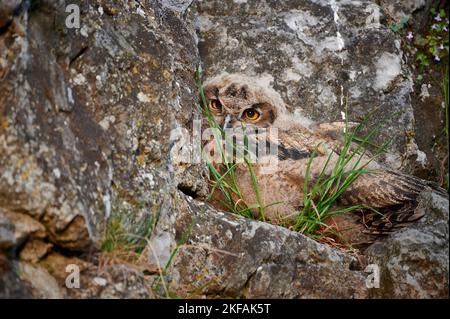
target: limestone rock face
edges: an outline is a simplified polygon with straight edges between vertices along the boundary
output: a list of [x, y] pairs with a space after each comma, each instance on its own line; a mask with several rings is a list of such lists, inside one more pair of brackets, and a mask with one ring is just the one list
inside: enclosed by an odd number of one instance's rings
[[0, 3], [0, 28], [2, 28], [8, 25], [11, 21], [13, 17], [14, 13], [14, 11], [18, 10], [21, 5], [22, 0], [5, 0]]
[[412, 25], [414, 30], [419, 30], [425, 26], [428, 21], [430, 9], [439, 7], [439, 0], [398, 0], [390, 1], [386, 0], [380, 0], [379, 4], [382, 9], [389, 17], [395, 21], [399, 21], [403, 17], [408, 17]]

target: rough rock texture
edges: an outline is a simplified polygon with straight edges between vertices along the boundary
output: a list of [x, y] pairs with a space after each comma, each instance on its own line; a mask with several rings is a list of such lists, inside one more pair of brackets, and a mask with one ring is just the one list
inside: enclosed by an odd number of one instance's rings
[[380, 289], [372, 289], [373, 297], [390, 298], [448, 298], [449, 294], [449, 203], [447, 199], [432, 193], [426, 192], [421, 195], [421, 203], [417, 209], [426, 211], [426, 215], [415, 224], [394, 234], [384, 241], [373, 245], [367, 249], [366, 254], [370, 262], [380, 266]]
[[[197, 296], [242, 298], [367, 298], [369, 293], [365, 285], [366, 274], [359, 270], [352, 270], [358, 263], [353, 257], [316, 242], [309, 238], [281, 227], [247, 219], [228, 213], [221, 212], [187, 197], [187, 205], [178, 209], [175, 220], [167, 217], [160, 220], [160, 226], [175, 231], [178, 249], [169, 269], [167, 286], [171, 292], [184, 297]], [[163, 244], [170, 235], [161, 232], [151, 243], [148, 253], [151, 259], [158, 255], [157, 261], [164, 265], [167, 261], [167, 251], [168, 243]]]
[[22, 298], [31, 298], [32, 294], [30, 285], [22, 280], [21, 279], [18, 274], [17, 267], [14, 263], [10, 261], [8, 257], [0, 251], [0, 299], [11, 298], [17, 299]]
[[[47, 269], [57, 283], [58, 289], [63, 297], [68, 298], [105, 298], [146, 299], [154, 296], [152, 292], [152, 285], [153, 281], [151, 276], [144, 276], [141, 269], [131, 264], [116, 263], [110, 265], [106, 264], [100, 266], [76, 257], [67, 257], [58, 253], [51, 253], [37, 265], [42, 269]], [[66, 270], [67, 265], [76, 266], [79, 271], [79, 287], [67, 287], [66, 282], [68, 273]], [[73, 273], [73, 268], [68, 272]], [[75, 283], [71, 279], [70, 283]]]
[[[426, 217], [415, 225], [393, 235], [385, 240], [368, 248], [362, 262], [351, 256], [281, 227], [242, 218], [229, 213], [219, 212], [194, 200], [188, 199], [188, 205], [179, 208], [175, 219], [166, 217], [160, 220], [160, 226], [175, 232], [177, 243], [169, 243], [170, 234], [162, 232], [153, 238], [147, 252], [151, 259], [164, 266], [169, 259], [168, 248], [175, 246], [179, 248], [169, 268], [167, 284], [169, 291], [179, 296], [191, 296], [259, 298], [448, 298], [448, 200], [426, 191], [422, 196], [422, 201], [418, 208], [427, 210]], [[364, 272], [366, 264], [377, 264], [380, 270], [380, 288], [368, 288], [365, 283], [372, 271]]]
[[64, 24], [66, 15], [64, 1], [41, 1], [16, 18], [0, 39], [1, 64], [0, 131], [0, 207], [6, 211], [23, 212], [39, 221], [47, 227], [50, 240], [65, 248], [76, 250], [85, 249], [95, 241], [97, 230], [102, 228], [105, 219], [116, 209], [134, 209], [134, 222], [139, 225], [161, 209], [167, 193], [173, 183], [169, 170], [170, 131], [176, 126], [188, 126], [196, 98], [193, 73], [198, 62], [195, 35], [184, 20], [177, 18], [173, 12], [156, 4], [141, 7], [135, 2], [121, 6], [104, 1], [89, 5], [79, 0], [82, 24], [80, 29], [67, 29]]
[[[384, 287], [376, 293], [364, 285], [367, 275], [354, 257], [282, 228], [220, 212], [184, 194], [201, 199], [207, 192], [203, 165], [176, 165], [173, 160], [177, 153], [193, 150], [193, 140], [179, 139], [173, 130], [188, 131], [199, 114], [194, 72], [200, 61], [192, 0], [122, 1], [70, 1], [81, 6], [80, 28], [68, 29], [65, 24], [65, 1], [9, 1], [0, 4], [0, 297], [75, 298], [148, 298], [169, 292], [179, 296], [318, 298], [358, 298], [404, 296], [444, 296], [449, 293], [438, 284], [426, 286], [423, 280], [441, 280], [444, 273], [445, 250], [438, 256], [427, 241], [422, 242], [426, 251], [424, 267], [413, 268], [419, 284], [411, 286], [407, 276], [408, 292], [401, 295], [388, 278], [402, 279], [409, 274], [398, 269], [397, 255], [387, 247], [369, 256], [386, 262]], [[346, 1], [331, 5], [322, 1], [243, 1], [208, 1], [199, 4], [200, 47], [207, 75], [224, 70], [260, 73], [279, 90], [297, 112], [301, 106], [313, 118], [338, 119], [342, 110], [341, 98], [349, 95], [350, 115], [355, 118], [377, 104], [384, 110], [401, 110], [402, 117], [382, 133], [394, 136], [396, 156], [408, 145], [403, 137], [404, 130], [413, 127], [409, 99], [410, 81], [406, 79], [396, 38], [383, 27], [368, 28], [365, 24], [364, 2]], [[121, 227], [134, 237], [146, 236], [150, 222], [154, 226], [141, 259], [142, 266], [103, 256], [99, 249], [104, 238], [106, 221], [117, 215], [123, 216]], [[76, 266], [80, 271], [80, 288], [66, 288], [67, 266]], [[159, 271], [172, 260], [162, 285], [156, 285]], [[440, 223], [442, 216], [434, 212], [421, 227]], [[443, 234], [448, 234], [448, 227], [437, 231], [435, 240], [441, 244]], [[431, 257], [441, 272], [428, 273]], [[402, 252], [402, 260], [415, 257]]]
[[[125, 211], [129, 222], [124, 226], [128, 232], [139, 235], [152, 218], [164, 210], [171, 210], [177, 205], [170, 199], [183, 175], [178, 167], [172, 167], [170, 150], [173, 142], [170, 138], [171, 129], [189, 127], [196, 111], [197, 93], [194, 78], [194, 71], [199, 62], [195, 31], [188, 5], [174, 12], [165, 1], [151, 1], [146, 3], [114, 1], [71, 1], [81, 7], [80, 28], [68, 29], [65, 24], [66, 14], [66, 1], [19, 2], [13, 6], [2, 3], [0, 9], [2, 20], [8, 19], [0, 33], [0, 228], [2, 247], [21, 246], [28, 239], [39, 238], [65, 249], [81, 251], [94, 247], [101, 236], [107, 218], [118, 211]], [[32, 259], [44, 256], [27, 256]]]
[[347, 105], [350, 120], [359, 121], [371, 110], [377, 107], [379, 111], [371, 119], [370, 123], [389, 122], [381, 129], [380, 142], [393, 137], [392, 154], [385, 159], [390, 166], [410, 171], [411, 162], [415, 162], [421, 154], [409, 132], [414, 130], [414, 118], [410, 98], [412, 84], [407, 67], [403, 63], [400, 42], [392, 32], [388, 30], [383, 12], [379, 6], [370, 1], [295, 1], [257, 0], [198, 1], [200, 54], [205, 67], [205, 76], [214, 75], [223, 72], [240, 72], [264, 77], [266, 82], [278, 91], [295, 112], [302, 112], [308, 117], [321, 122], [342, 120], [342, 113]]

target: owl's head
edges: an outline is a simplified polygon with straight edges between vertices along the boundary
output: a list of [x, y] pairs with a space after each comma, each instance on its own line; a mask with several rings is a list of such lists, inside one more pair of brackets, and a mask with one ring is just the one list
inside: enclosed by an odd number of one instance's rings
[[240, 74], [222, 74], [206, 81], [204, 87], [205, 96], [210, 111], [219, 125], [224, 128], [234, 128], [244, 126], [249, 127], [266, 128], [272, 126], [284, 109], [284, 104], [282, 100], [276, 92], [266, 86], [259, 84], [257, 79], [248, 77]]

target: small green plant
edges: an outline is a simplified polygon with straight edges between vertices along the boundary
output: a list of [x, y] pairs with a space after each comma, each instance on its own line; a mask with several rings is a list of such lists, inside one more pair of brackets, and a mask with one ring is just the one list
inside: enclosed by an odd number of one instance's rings
[[410, 22], [409, 18], [405, 16], [401, 17], [399, 22], [389, 24], [389, 28], [392, 32], [397, 33], [406, 39], [403, 43], [403, 47], [408, 51], [412, 52], [419, 69], [419, 73], [416, 80], [421, 81], [423, 78], [423, 74], [430, 66], [432, 62], [439, 63], [442, 61], [446, 61], [449, 53], [449, 22], [446, 11], [443, 9], [437, 10], [433, 8], [430, 11], [432, 22], [424, 33], [414, 33], [411, 29], [409, 23]]
[[150, 234], [154, 224], [154, 217], [148, 215], [147, 222], [136, 228], [133, 218], [136, 214], [137, 210], [142, 209], [142, 204], [139, 204], [133, 209], [119, 208], [113, 209], [105, 227], [102, 240], [101, 241], [100, 248], [103, 253], [109, 253], [113, 254], [117, 257], [128, 260], [136, 260], [145, 247], [147, 242], [147, 239]]
[[389, 28], [392, 32], [396, 33], [401, 31], [405, 29], [407, 27], [409, 19], [409, 17], [403, 15], [398, 23], [393, 23], [389, 24]]
[[[448, 139], [448, 90], [449, 38], [449, 18], [448, 6], [440, 9], [432, 8], [429, 13], [429, 19], [427, 24], [422, 31], [418, 31], [414, 32], [406, 19], [402, 19], [399, 24], [390, 24], [390, 30], [399, 34], [402, 36], [402, 50], [414, 58], [411, 62], [418, 66], [415, 69], [415, 81], [418, 85], [426, 79], [428, 85], [442, 86], [442, 96], [444, 101], [443, 110], [443, 126], [442, 131]], [[441, 162], [441, 166], [439, 170], [439, 181], [448, 189], [448, 169], [445, 164], [447, 160], [445, 157]], [[436, 109], [436, 112], [441, 112], [441, 109]], [[442, 142], [435, 141], [435, 145]], [[446, 147], [448, 154], [448, 143]]]
[[[372, 172], [365, 168], [375, 157], [385, 151], [390, 142], [378, 146], [371, 142], [376, 132], [378, 132], [381, 124], [370, 131], [365, 137], [361, 138], [357, 136], [369, 118], [369, 116], [349, 133], [347, 120], [344, 132], [344, 145], [338, 154], [331, 151], [319, 175], [312, 183], [310, 173], [311, 165], [317, 154], [318, 145], [311, 155], [309, 159], [304, 181], [304, 204], [302, 210], [297, 213], [296, 217], [296, 221], [293, 228], [298, 231], [313, 238], [320, 238], [323, 234], [317, 231], [321, 228], [328, 226], [324, 223], [328, 218], [360, 210], [375, 210], [365, 205], [356, 205], [337, 209], [333, 209], [333, 206], [351, 184], [360, 176]], [[376, 153], [367, 159], [367, 146], [376, 145]], [[331, 174], [325, 174], [331, 167]], [[366, 162], [362, 162], [366, 156]]]
[[[440, 9], [438, 13], [434, 8], [429, 11], [433, 18], [433, 22], [429, 27], [426, 34], [423, 35], [419, 34], [416, 35], [413, 43], [417, 50], [415, 57], [419, 67], [419, 72], [424, 72], [430, 65], [431, 61], [438, 62], [445, 60], [449, 53], [449, 38], [448, 25], [449, 23], [447, 15], [444, 9]], [[413, 33], [410, 31], [406, 37], [411, 41], [414, 37]]]

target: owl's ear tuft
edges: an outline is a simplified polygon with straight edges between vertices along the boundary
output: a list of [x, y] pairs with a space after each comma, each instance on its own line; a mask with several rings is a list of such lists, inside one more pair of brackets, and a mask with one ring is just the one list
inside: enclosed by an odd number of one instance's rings
[[272, 125], [275, 120], [276, 115], [274, 109], [270, 109], [268, 113], [268, 114], [269, 121]]
[[215, 86], [205, 86], [204, 89], [204, 93], [207, 100], [213, 97], [219, 98], [219, 89]]
[[228, 96], [236, 97], [236, 96], [238, 92], [235, 84], [233, 83], [231, 83], [225, 91], [225, 95], [230, 95]]
[[238, 88], [235, 83], [231, 83], [225, 91], [224, 94], [229, 96], [234, 97], [245, 99], [247, 99], [248, 95], [248, 86], [246, 85], [241, 86], [243, 87]]

